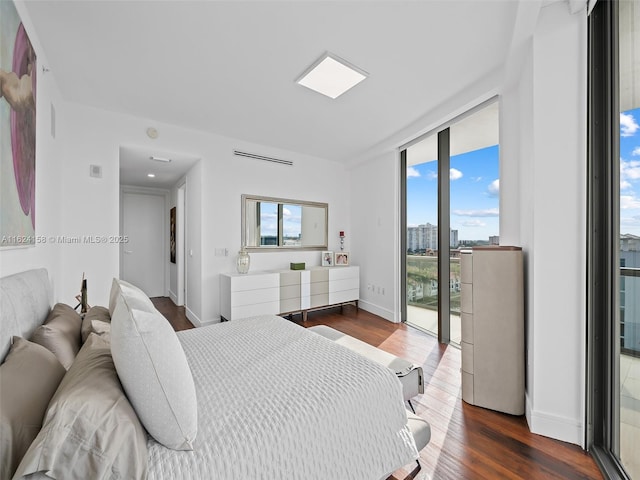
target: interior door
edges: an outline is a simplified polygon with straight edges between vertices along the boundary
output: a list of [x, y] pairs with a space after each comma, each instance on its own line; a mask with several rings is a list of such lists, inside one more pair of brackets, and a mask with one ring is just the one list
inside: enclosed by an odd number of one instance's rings
[[128, 241], [122, 245], [122, 279], [139, 287], [150, 297], [165, 296], [165, 269], [168, 259], [169, 253], [165, 246], [167, 234], [165, 226], [165, 198], [163, 194], [125, 192], [123, 196], [122, 221], [124, 236], [128, 237]]

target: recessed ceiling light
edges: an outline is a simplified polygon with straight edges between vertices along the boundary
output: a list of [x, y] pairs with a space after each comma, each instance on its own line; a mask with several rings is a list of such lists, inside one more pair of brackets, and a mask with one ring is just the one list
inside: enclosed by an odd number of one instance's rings
[[296, 82], [301, 85], [334, 99], [341, 95], [351, 88], [367, 78], [369, 74], [363, 70], [336, 56], [327, 52], [308, 69], [302, 75]]
[[155, 178], [155, 174], [151, 173], [149, 173], [146, 175], [150, 178]]

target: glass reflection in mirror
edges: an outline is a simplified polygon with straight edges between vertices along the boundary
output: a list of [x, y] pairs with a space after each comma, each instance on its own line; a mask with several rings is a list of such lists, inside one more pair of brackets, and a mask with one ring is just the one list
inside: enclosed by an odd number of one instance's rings
[[328, 205], [323, 203], [243, 195], [242, 200], [242, 243], [248, 249], [256, 250], [268, 248], [299, 249], [327, 249], [327, 233]]

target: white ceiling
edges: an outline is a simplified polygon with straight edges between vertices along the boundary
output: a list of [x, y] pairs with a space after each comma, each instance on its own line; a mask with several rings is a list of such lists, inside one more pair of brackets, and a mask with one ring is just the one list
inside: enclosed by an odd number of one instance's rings
[[[32, 0], [25, 3], [49, 64], [65, 100], [222, 135], [338, 161], [349, 161], [400, 131], [486, 75], [502, 68], [513, 38], [519, 2], [515, 0], [344, 1], [340, 2], [307, 1], [113, 1], [91, 0], [80, 1]], [[301, 73], [325, 51], [329, 51], [369, 72], [370, 77], [334, 101], [294, 83]]]
[[[462, 118], [458, 121], [454, 121], [450, 126], [450, 156], [454, 156], [499, 144], [499, 103], [496, 101]], [[437, 139], [437, 132], [427, 133], [425, 137], [407, 148], [407, 166], [417, 165], [425, 162], [434, 161], [438, 158]]]
[[[198, 160], [198, 158], [174, 152], [150, 150], [146, 148], [132, 147], [120, 147], [120, 184], [125, 185], [169, 189], [179, 181]], [[172, 160], [170, 162], [152, 161], [151, 156]], [[154, 178], [149, 178], [147, 174], [155, 174]]]

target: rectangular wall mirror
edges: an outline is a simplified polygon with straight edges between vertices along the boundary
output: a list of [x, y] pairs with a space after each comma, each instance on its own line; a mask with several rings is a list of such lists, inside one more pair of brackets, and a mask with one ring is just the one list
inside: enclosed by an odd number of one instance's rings
[[244, 194], [242, 198], [242, 244], [249, 250], [290, 249], [325, 250], [328, 244], [328, 204], [324, 203], [248, 195]]

